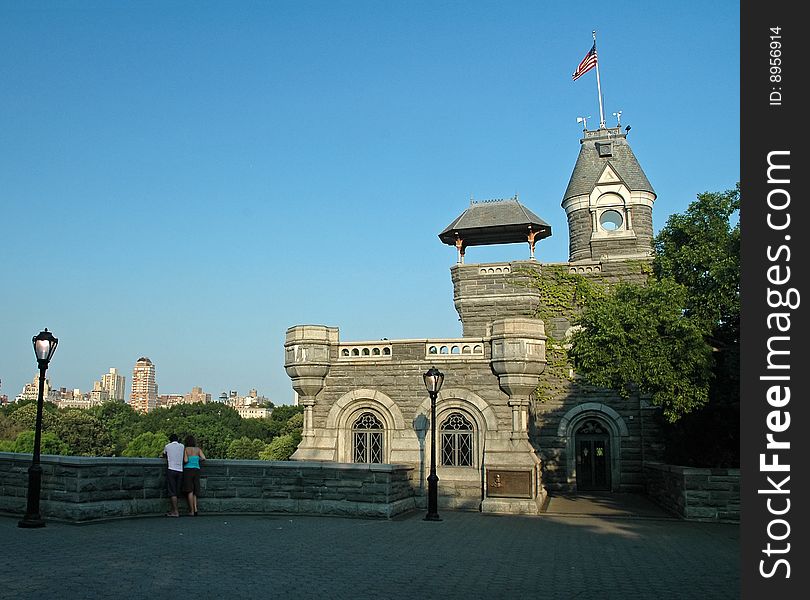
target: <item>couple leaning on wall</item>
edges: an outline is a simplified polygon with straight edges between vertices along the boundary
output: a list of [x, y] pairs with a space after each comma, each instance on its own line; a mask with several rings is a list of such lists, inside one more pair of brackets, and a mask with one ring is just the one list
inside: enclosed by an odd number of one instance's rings
[[170, 434], [170, 441], [164, 448], [161, 456], [167, 459], [167, 489], [171, 504], [171, 510], [165, 515], [171, 517], [179, 517], [178, 502], [178, 494], [181, 490], [187, 496], [189, 516], [198, 516], [197, 499], [200, 493], [200, 469], [206, 458], [202, 450], [198, 447], [197, 442], [193, 435], [186, 436], [183, 445], [176, 434]]

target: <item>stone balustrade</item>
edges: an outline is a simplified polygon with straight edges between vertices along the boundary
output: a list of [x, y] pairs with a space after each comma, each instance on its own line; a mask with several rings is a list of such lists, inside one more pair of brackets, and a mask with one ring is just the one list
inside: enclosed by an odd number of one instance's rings
[[485, 347], [490, 341], [486, 338], [438, 338], [429, 340], [419, 339], [390, 340], [383, 343], [371, 341], [345, 342], [339, 345], [337, 351], [337, 361], [343, 362], [350, 361], [366, 362], [395, 360], [412, 356], [414, 347], [422, 347], [422, 357], [429, 360], [434, 358], [449, 359], [458, 359], [485, 358]]
[[[388, 518], [415, 508], [414, 490], [409, 480], [411, 468], [403, 465], [377, 464], [354, 464], [284, 461], [207, 460], [202, 471], [202, 493], [199, 499], [200, 513], [275, 513], [335, 515]], [[165, 463], [162, 459], [102, 457], [42, 456], [41, 512], [44, 518], [74, 522], [83, 522], [109, 518], [160, 515], [170, 509], [166, 492]], [[21, 516], [25, 513], [30, 454], [0, 453], [0, 512]], [[186, 503], [180, 498], [181, 513]]]

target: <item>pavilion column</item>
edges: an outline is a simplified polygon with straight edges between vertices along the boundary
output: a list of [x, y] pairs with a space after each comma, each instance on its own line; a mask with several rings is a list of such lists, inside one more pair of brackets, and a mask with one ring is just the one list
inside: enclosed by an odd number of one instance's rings
[[536, 238], [537, 232], [535, 231], [529, 225], [528, 241], [530, 249], [530, 259], [535, 259], [535, 250]]
[[463, 239], [457, 236], [455, 241], [455, 245], [458, 253], [458, 257], [457, 260], [458, 264], [464, 264], [465, 247]]

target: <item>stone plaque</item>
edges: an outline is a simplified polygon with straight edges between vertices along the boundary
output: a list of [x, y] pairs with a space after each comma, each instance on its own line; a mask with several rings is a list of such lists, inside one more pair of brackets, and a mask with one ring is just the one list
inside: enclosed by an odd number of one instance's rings
[[488, 469], [486, 478], [487, 484], [487, 497], [532, 498], [532, 471], [500, 470], [502, 469], [492, 470]]

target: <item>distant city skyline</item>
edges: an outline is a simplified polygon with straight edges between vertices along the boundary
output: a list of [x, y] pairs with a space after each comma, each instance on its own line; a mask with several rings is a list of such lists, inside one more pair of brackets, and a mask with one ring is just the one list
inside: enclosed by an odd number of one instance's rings
[[[293, 404], [294, 395], [283, 365], [285, 329], [301, 323], [340, 325], [340, 341], [458, 337], [462, 331], [449, 293], [456, 252], [436, 237], [473, 199], [520, 197], [520, 202], [551, 225], [552, 236], [536, 244], [539, 262], [567, 260], [567, 220], [560, 204], [579, 149], [583, 116], [591, 129], [600, 123], [594, 70], [572, 82], [572, 74], [591, 46], [596, 29], [606, 124], [632, 127], [628, 137], [657, 195], [652, 215], [656, 232], [702, 192], [732, 189], [739, 179], [739, 4], [687, 1], [675, 4], [619, 0], [606, 9], [603, 3], [548, 4], [523, 1], [453, 3], [279, 2], [240, 5], [111, 3], [94, 0], [65, 3], [43, 1], [4, 3], [0, 9], [0, 110], [6, 117], [0, 142], [3, 188], [0, 217], [0, 393], [13, 399], [37, 372], [30, 339], [46, 326], [60, 341], [47, 375], [57, 386], [89, 390], [109, 366], [130, 378], [137, 357], [149, 357], [157, 365], [160, 393], [182, 393], [195, 386], [211, 391], [259, 389], [276, 404]], [[469, 249], [467, 263], [529, 258], [526, 245]]]
[[[123, 385], [119, 381], [126, 381], [126, 377], [120, 374], [119, 369], [111, 367], [108, 373], [102, 374], [102, 381], [96, 381], [88, 388], [77, 388], [52, 383], [50, 376], [46, 378], [46, 397], [48, 390], [56, 390], [63, 389], [71, 391], [79, 390], [85, 393], [90, 393], [98, 388], [108, 393], [104, 400], [124, 402], [129, 405], [132, 393], [131, 384], [127, 383]], [[204, 401], [222, 401], [228, 398], [239, 397], [240, 389], [236, 389], [232, 386], [223, 389], [205, 392], [201, 386], [188, 385], [189, 392], [170, 392], [166, 394], [157, 394], [158, 396], [174, 395], [185, 396], [191, 394], [202, 394], [209, 397]], [[31, 379], [23, 384], [19, 391], [14, 392], [4, 388], [0, 388], [0, 396], [6, 396], [12, 402], [27, 391], [33, 396], [29, 399], [35, 399], [36, 386], [39, 378], [38, 372], [34, 372]], [[261, 397], [272, 401], [272, 399], [258, 393], [257, 388], [249, 388], [242, 397]]]

